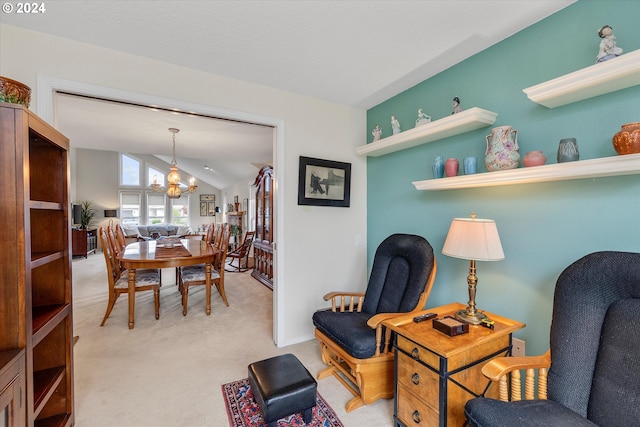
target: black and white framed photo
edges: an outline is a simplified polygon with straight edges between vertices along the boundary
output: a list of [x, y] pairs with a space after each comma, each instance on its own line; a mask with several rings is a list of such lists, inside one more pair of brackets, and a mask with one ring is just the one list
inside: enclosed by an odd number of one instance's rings
[[298, 205], [330, 206], [339, 207], [350, 207], [350, 192], [351, 164], [349, 163], [313, 158], [300, 156], [299, 165], [299, 174]]
[[216, 211], [215, 210], [215, 202], [207, 202], [208, 204], [208, 216], [215, 216]]
[[203, 201], [201, 201], [200, 204], [200, 216], [206, 216], [208, 215], [207, 210], [207, 202]]

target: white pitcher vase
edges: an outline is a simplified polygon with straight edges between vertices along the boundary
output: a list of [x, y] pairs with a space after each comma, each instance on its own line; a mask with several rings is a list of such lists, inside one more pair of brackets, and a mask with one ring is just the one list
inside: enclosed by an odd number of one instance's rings
[[485, 166], [488, 171], [497, 171], [518, 168], [520, 160], [519, 147], [517, 141], [517, 130], [512, 129], [511, 126], [500, 126], [492, 129], [492, 134], [486, 136]]

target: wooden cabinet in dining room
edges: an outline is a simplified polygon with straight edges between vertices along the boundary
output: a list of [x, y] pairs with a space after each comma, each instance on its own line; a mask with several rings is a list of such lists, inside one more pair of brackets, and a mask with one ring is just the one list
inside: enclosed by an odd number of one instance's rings
[[5, 225], [3, 239], [14, 243], [3, 248], [3, 261], [0, 265], [0, 355], [13, 355], [9, 358], [0, 356], [1, 404], [0, 411], [13, 411], [11, 425], [70, 427], [74, 424], [73, 371], [70, 232], [68, 183], [69, 169], [68, 158], [69, 140], [25, 107], [17, 104], [3, 103], [0, 107], [0, 167], [5, 181], [13, 184], [0, 187], [0, 217]]
[[273, 186], [274, 176], [272, 166], [263, 166], [260, 171], [254, 183], [256, 190], [255, 238], [253, 243], [254, 257], [254, 268], [252, 272], [252, 276], [268, 287], [273, 289], [274, 262], [273, 257], [273, 241], [274, 234], [273, 225], [274, 221], [273, 214]]
[[87, 258], [90, 253], [95, 253], [97, 245], [97, 229], [72, 229], [72, 257], [81, 256]]

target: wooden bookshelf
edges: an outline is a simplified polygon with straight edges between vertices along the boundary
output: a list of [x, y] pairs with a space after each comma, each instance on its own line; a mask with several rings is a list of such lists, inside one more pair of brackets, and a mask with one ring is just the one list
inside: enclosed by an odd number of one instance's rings
[[[69, 171], [68, 158], [69, 140], [22, 105], [5, 103], [0, 105], [0, 126], [3, 142], [0, 146], [0, 168], [3, 172], [4, 181], [17, 184], [0, 188], [0, 198], [3, 204], [0, 214], [5, 225], [5, 241], [14, 242], [3, 250], [4, 257], [0, 267], [0, 275], [4, 280], [0, 293], [0, 353], [20, 355], [8, 362], [0, 356], [0, 369], [18, 373], [9, 385], [19, 378], [24, 381], [17, 404], [12, 407], [8, 426], [33, 426], [70, 427], [74, 424], [72, 331], [71, 266], [68, 184]], [[0, 390], [6, 390], [6, 381], [2, 379]]]

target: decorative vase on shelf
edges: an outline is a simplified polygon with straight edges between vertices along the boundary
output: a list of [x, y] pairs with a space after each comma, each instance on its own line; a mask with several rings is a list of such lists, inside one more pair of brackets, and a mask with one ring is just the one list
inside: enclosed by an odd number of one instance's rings
[[535, 151], [527, 152], [522, 160], [523, 166], [528, 167], [544, 165], [547, 159], [542, 150], [536, 150]]
[[640, 122], [635, 122], [622, 125], [621, 130], [614, 135], [612, 139], [613, 146], [616, 152], [620, 155], [640, 153]]
[[577, 142], [575, 138], [565, 138], [560, 140], [558, 149], [557, 158], [558, 163], [575, 161], [579, 160], [579, 152]]
[[434, 158], [434, 159], [432, 167], [433, 173], [433, 177], [436, 178], [442, 178], [444, 175], [444, 160], [442, 156], [438, 156]]
[[455, 158], [449, 158], [445, 163], [445, 173], [447, 177], [457, 176], [458, 174], [459, 167], [459, 163], [457, 159]]
[[486, 136], [485, 168], [489, 171], [497, 171], [518, 168], [520, 159], [519, 148], [517, 141], [517, 130], [512, 129], [511, 126], [500, 126], [492, 129], [492, 134]]
[[31, 92], [31, 88], [24, 84], [4, 76], [0, 76], [0, 102], [14, 103], [23, 105], [28, 108], [30, 104]]

